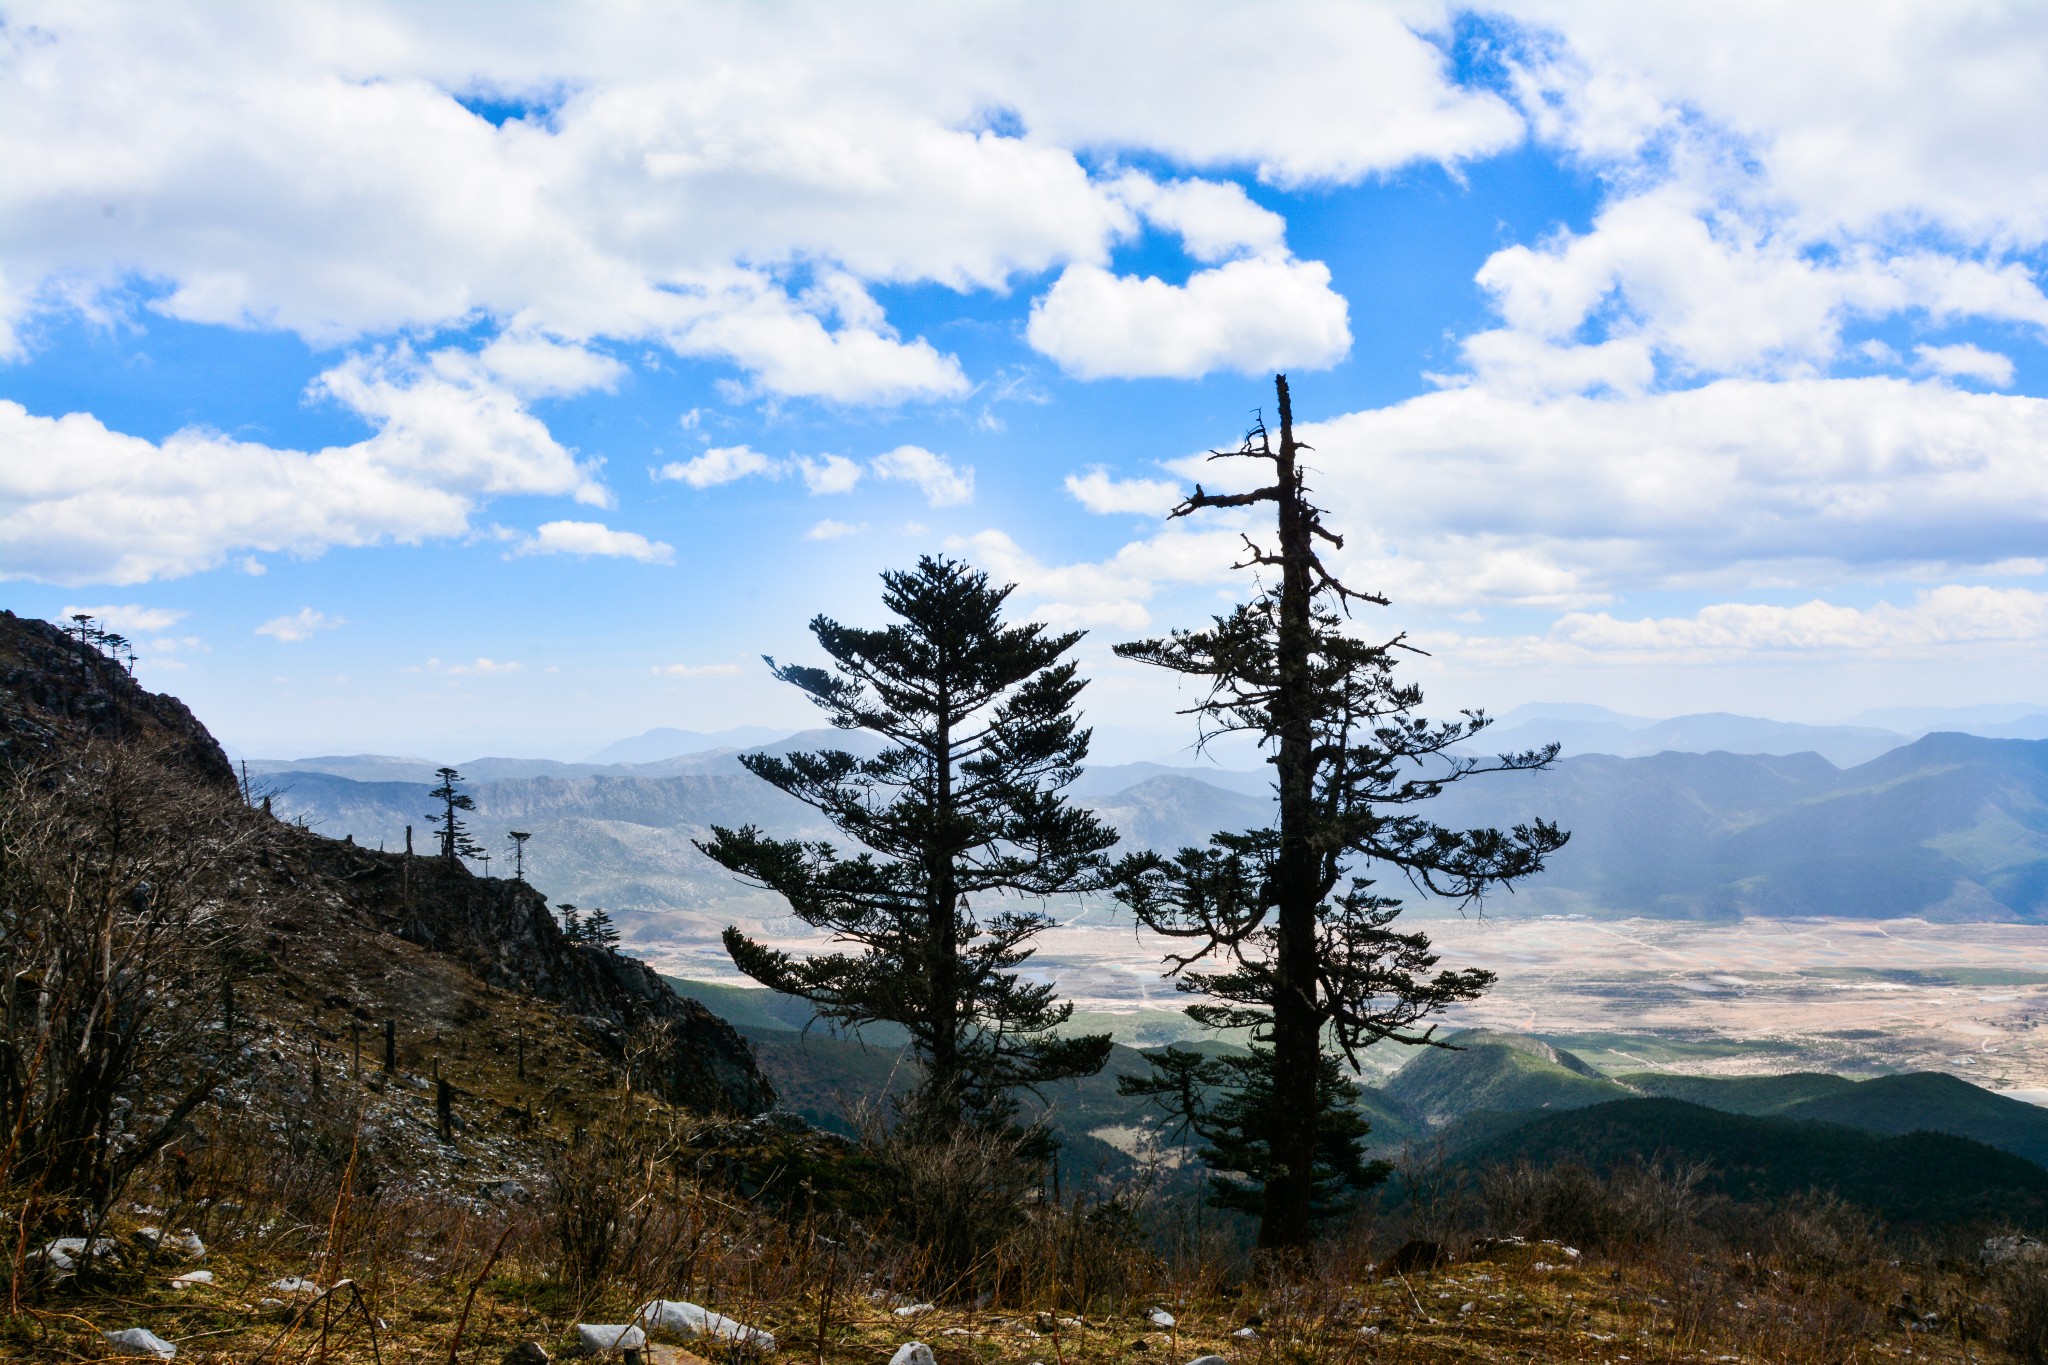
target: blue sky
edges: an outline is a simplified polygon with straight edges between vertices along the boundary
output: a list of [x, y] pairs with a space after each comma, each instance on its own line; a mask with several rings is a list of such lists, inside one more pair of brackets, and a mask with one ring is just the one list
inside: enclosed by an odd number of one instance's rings
[[1441, 707], [1582, 699], [1652, 716], [1713, 708], [1823, 721], [1882, 706], [2048, 700], [2048, 301], [2041, 289], [2048, 229], [2048, 12], [1946, 6], [1526, 4], [1483, 10], [1401, 5], [564, 8], [556, 6], [0, 6], [0, 597], [27, 615], [92, 608], [142, 643], [139, 670], [247, 753], [583, 754], [640, 729], [806, 722], [757, 656], [807, 657], [808, 617], [873, 618], [877, 571], [943, 550], [1017, 583], [1017, 613], [1089, 628], [1090, 713], [1105, 726], [1170, 727], [1172, 688], [1107, 656], [1108, 642], [1199, 620], [1240, 594], [1233, 522], [1162, 523], [1200, 450], [1232, 442], [1286, 368], [1352, 579], [1395, 598], [1362, 628], [1406, 631], [1431, 652], [1416, 668]]

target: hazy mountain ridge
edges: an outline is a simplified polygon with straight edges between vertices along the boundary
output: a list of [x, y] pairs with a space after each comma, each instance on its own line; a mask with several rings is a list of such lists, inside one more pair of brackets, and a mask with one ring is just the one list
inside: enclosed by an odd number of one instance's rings
[[[1511, 825], [1541, 814], [1574, 834], [1543, 875], [1491, 906], [1495, 913], [1557, 913], [1695, 919], [1765, 916], [1923, 917], [1950, 921], [2034, 919], [2048, 916], [2048, 741], [1996, 740], [1945, 733], [1930, 735], [1845, 772], [1818, 755], [1661, 754], [1635, 760], [1593, 754], [1563, 759], [1547, 772], [1479, 777], [1449, 789], [1429, 813], [1448, 825]], [[780, 913], [697, 854], [691, 843], [715, 824], [755, 823], [782, 836], [830, 837], [817, 814], [746, 773], [733, 751], [665, 760], [665, 774], [639, 768], [576, 776], [511, 777], [474, 783], [478, 832], [497, 855], [505, 828], [529, 829], [532, 877], [557, 895], [633, 913], [746, 905], [755, 916]], [[1170, 850], [1271, 819], [1266, 774], [1136, 764], [1098, 767], [1075, 790], [1134, 846]], [[282, 813], [325, 833], [398, 849], [408, 823], [427, 839], [427, 783], [362, 782], [328, 773], [280, 772], [262, 778]], [[777, 742], [771, 752], [842, 741], [840, 731], [812, 731]]]

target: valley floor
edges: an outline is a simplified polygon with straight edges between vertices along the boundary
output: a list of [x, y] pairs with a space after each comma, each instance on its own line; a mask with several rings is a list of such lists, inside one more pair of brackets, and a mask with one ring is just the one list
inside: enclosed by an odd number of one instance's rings
[[[1504, 917], [1421, 919], [1449, 966], [1483, 966], [1499, 972], [1500, 984], [1482, 1000], [1450, 1012], [1449, 1025], [1536, 1034], [1565, 1045], [1609, 1073], [1653, 1069], [1731, 1076], [1813, 1070], [1855, 1075], [1914, 1070], [1942, 1071], [2024, 1099], [2048, 1100], [2048, 925], [1936, 924], [1920, 920], [1746, 920], [1735, 923]], [[1192, 1033], [1179, 1011], [1185, 1000], [1157, 972], [1161, 944], [1111, 915], [1091, 910], [1045, 935], [1032, 968], [1077, 1002], [1084, 1027], [1110, 1029], [1121, 1042], [1157, 1045]], [[721, 948], [676, 925], [685, 939], [637, 943], [634, 950], [677, 977], [736, 980]], [[821, 944], [788, 932], [786, 920], [775, 944], [803, 952]], [[1400, 1049], [1381, 1048], [1368, 1060], [1391, 1070], [1408, 1058]]]

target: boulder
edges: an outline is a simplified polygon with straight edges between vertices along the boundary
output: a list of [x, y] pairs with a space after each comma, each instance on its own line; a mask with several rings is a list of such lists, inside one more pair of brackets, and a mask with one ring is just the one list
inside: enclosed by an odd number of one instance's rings
[[576, 1331], [580, 1349], [587, 1353], [603, 1353], [645, 1350], [646, 1334], [638, 1324], [577, 1324]]
[[637, 1319], [653, 1328], [672, 1331], [695, 1337], [708, 1337], [726, 1341], [743, 1348], [771, 1354], [776, 1350], [775, 1337], [766, 1331], [749, 1327], [733, 1319], [686, 1301], [672, 1301], [656, 1299], [643, 1306]]

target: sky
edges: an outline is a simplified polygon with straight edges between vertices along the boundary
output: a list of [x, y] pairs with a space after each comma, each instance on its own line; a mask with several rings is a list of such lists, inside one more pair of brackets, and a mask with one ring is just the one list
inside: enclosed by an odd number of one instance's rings
[[1409, 640], [1433, 711], [1577, 700], [1654, 717], [1710, 709], [1828, 722], [1871, 708], [2048, 700], [2048, 5], [1883, 3], [1148, 4], [0, 4], [0, 605], [30, 616], [91, 612], [137, 641], [142, 681], [180, 696], [239, 753], [580, 756], [646, 728], [808, 724], [815, 715], [760, 659], [816, 660], [811, 617], [878, 623], [878, 573], [947, 553], [1016, 585], [1013, 614], [1083, 629], [1091, 721], [1167, 733], [1187, 694], [1108, 653], [1113, 642], [1196, 624], [1245, 596], [1240, 513], [1164, 518], [1193, 478], [1227, 490], [1251, 472], [1202, 455], [1236, 443], [1284, 369], [1347, 580], [1389, 595], [1357, 628]]

